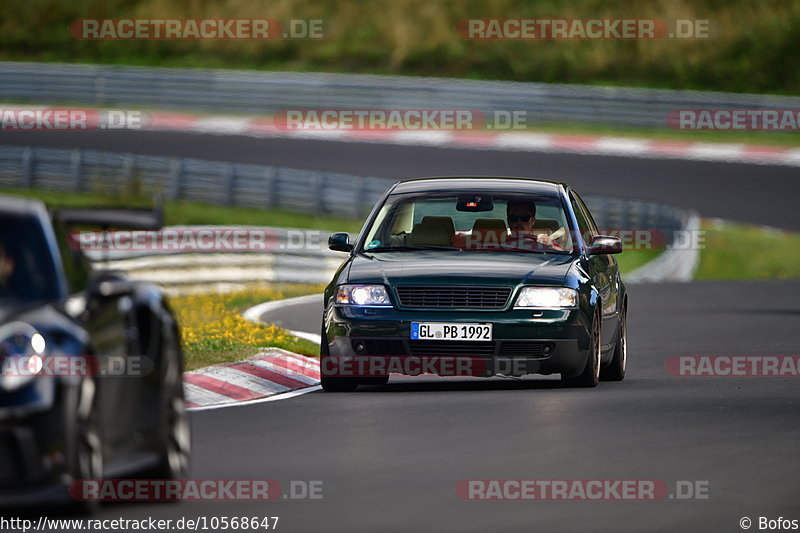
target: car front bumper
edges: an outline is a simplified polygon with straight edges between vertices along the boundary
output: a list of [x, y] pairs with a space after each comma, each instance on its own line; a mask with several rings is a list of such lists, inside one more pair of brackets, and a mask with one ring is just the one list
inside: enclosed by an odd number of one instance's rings
[[[490, 376], [498, 374], [519, 376], [533, 373], [546, 374], [560, 373], [568, 377], [577, 375], [584, 369], [590, 349], [590, 329], [580, 309], [546, 310], [520, 309], [492, 312], [478, 311], [406, 310], [391, 308], [334, 305], [324, 318], [330, 359], [328, 375], [336, 374], [349, 360], [363, 358], [381, 358], [398, 360], [389, 369], [401, 373], [414, 373], [415, 369], [431, 367], [412, 365], [408, 358], [460, 358], [469, 360], [470, 375]], [[411, 340], [411, 322], [489, 323], [493, 325], [492, 342]], [[462, 364], [457, 371], [460, 376], [466, 367]], [[447, 376], [449, 371], [437, 372]], [[327, 373], [324, 360], [323, 374]], [[383, 368], [378, 364], [372, 369]]]

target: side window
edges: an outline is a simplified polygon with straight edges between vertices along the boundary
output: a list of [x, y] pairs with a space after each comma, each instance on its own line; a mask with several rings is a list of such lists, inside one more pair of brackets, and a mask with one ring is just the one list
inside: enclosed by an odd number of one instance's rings
[[83, 291], [87, 285], [91, 268], [87, 259], [77, 250], [72, 249], [68, 244], [68, 234], [67, 229], [60, 223], [55, 220], [53, 224], [56, 235], [63, 270], [67, 279], [69, 293], [74, 294]]
[[591, 214], [580, 196], [573, 192], [573, 194], [578, 203], [581, 207], [585, 215], [587, 221], [592, 232], [592, 235], [599, 235], [599, 232]]
[[570, 192], [570, 202], [576, 218], [579, 231], [584, 241], [587, 245], [591, 242], [593, 235], [589, 220], [581, 205], [572, 192]]

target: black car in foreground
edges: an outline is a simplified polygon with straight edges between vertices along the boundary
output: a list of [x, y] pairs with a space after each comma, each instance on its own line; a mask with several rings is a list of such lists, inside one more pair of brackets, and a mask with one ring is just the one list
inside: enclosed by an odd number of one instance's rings
[[489, 376], [559, 373], [565, 386], [595, 387], [599, 380], [623, 380], [627, 357], [626, 332], [627, 295], [613, 254], [623, 251], [620, 239], [601, 235], [583, 201], [567, 184], [521, 178], [418, 178], [396, 183], [379, 199], [354, 244], [345, 232], [330, 236], [329, 248], [350, 253], [325, 291], [321, 349], [322, 387], [327, 391], [352, 391], [361, 383], [385, 383], [390, 373]]
[[182, 388], [183, 364], [176, 321], [158, 288], [132, 282], [116, 272], [94, 271], [82, 253], [69, 244], [69, 228], [90, 226], [153, 229], [160, 225], [157, 213], [132, 210], [86, 209], [50, 213], [41, 202], [0, 195], [0, 437], [0, 507], [62, 500], [80, 506], [67, 491], [76, 480], [140, 475], [179, 479], [187, 475], [190, 435]]

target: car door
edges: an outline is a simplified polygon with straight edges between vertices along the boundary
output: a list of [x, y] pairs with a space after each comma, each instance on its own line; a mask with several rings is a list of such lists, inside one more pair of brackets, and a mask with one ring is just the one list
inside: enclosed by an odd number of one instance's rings
[[85, 309], [80, 318], [82, 325], [90, 335], [93, 353], [88, 355], [96, 359], [96, 365], [91, 365], [99, 374], [96, 379], [97, 408], [103, 444], [103, 451], [107, 466], [113, 464], [115, 459], [135, 446], [136, 442], [133, 427], [136, 400], [135, 393], [140, 378], [120, 376], [126, 371], [127, 360], [132, 352], [130, 318], [127, 310], [130, 306], [130, 298], [123, 294], [100, 295], [93, 288], [97, 287], [98, 273], [92, 273], [87, 260], [80, 252], [68, 246], [67, 228], [56, 221], [54, 227], [57, 237], [61, 265], [70, 294], [85, 300]]
[[[616, 329], [617, 314], [616, 310], [618, 289], [614, 289], [617, 281], [616, 263], [611, 255], [605, 254], [586, 256], [587, 271], [601, 298], [602, 325], [601, 330], [601, 344], [607, 345], [613, 342]], [[599, 232], [588, 210], [578, 195], [570, 190], [569, 197], [578, 225], [579, 230], [587, 246], [591, 244], [592, 240]]]

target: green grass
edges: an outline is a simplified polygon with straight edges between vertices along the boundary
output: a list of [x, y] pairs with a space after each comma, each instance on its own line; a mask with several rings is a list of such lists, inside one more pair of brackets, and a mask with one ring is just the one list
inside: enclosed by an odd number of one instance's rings
[[[321, 294], [325, 288], [325, 284], [276, 283], [270, 286], [275, 290], [280, 291], [282, 298], [291, 298], [313, 294]], [[226, 306], [233, 311], [242, 312], [249, 308], [262, 302], [271, 300], [271, 298], [264, 298], [259, 292], [247, 292], [244, 291], [235, 293], [233, 297], [230, 301], [226, 302]]]
[[[7, 4], [0, 15], [0, 60], [57, 61], [191, 67], [340, 72], [383, 73], [564, 83], [719, 90], [743, 92], [798, 94], [800, 71], [796, 63], [797, 44], [800, 40], [800, 3], [782, 0], [654, 0], [646, 3], [635, 0], [536, 0], [324, 0], [285, 0], [267, 3], [237, 0], [173, 0], [32, 0]], [[712, 38], [683, 40], [471, 41], [462, 39], [453, 28], [462, 18], [614, 18], [709, 19], [712, 24]], [[78, 18], [232, 18], [323, 19], [324, 40], [188, 40], [95, 41], [74, 39], [68, 32], [69, 23]]]
[[703, 280], [785, 279], [800, 277], [800, 234], [760, 227], [721, 221], [704, 221], [702, 228], [705, 232], [705, 249], [701, 250], [699, 265], [694, 279]]
[[[243, 225], [285, 227], [359, 233], [363, 221], [324, 216], [279, 209], [265, 209], [245, 207], [229, 207], [194, 202], [174, 201], [164, 201], [165, 225]], [[0, 194], [21, 196], [43, 200], [49, 207], [60, 208], [95, 206], [113, 206], [120, 205], [144, 207], [150, 207], [154, 204], [147, 199], [147, 195], [132, 196], [128, 195], [111, 195], [103, 193], [74, 193], [36, 189], [0, 188]]]
[[653, 260], [664, 252], [660, 250], [627, 250], [620, 254], [614, 255], [619, 265], [620, 272], [623, 276], [642, 266], [648, 262]]
[[316, 344], [294, 336], [284, 329], [270, 324], [253, 323], [244, 319], [240, 314], [246, 309], [255, 304], [303, 295], [321, 293], [322, 287], [318, 285], [281, 283], [267, 287], [255, 285], [241, 288], [231, 293], [209, 293], [170, 297], [170, 304], [175, 313], [180, 327], [184, 354], [185, 368], [191, 370], [215, 364], [240, 361], [256, 354], [265, 347], [275, 347], [315, 357], [319, 355], [319, 348]]
[[[259, 353], [261, 348], [228, 343], [207, 338], [202, 344], [195, 344], [190, 348], [184, 348], [184, 371], [191, 371], [213, 365], [243, 361]], [[283, 342], [273, 342], [271, 347], [283, 349], [295, 353], [312, 357], [319, 357], [319, 346], [307, 340], [293, 337], [291, 341]]]

